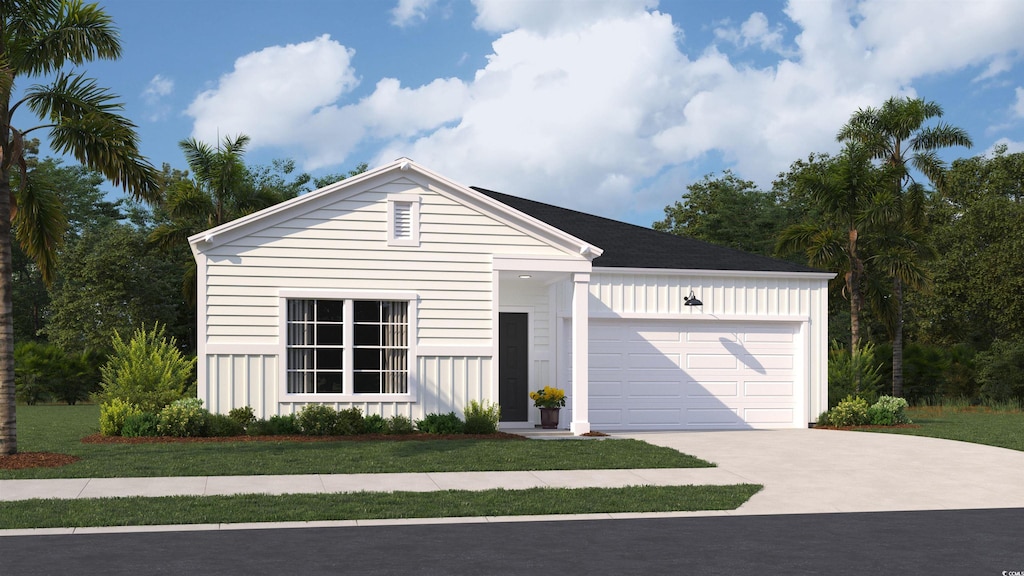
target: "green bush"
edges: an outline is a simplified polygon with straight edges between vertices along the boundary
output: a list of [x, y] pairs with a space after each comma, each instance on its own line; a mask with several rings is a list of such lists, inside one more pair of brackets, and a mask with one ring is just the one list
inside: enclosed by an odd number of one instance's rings
[[334, 432], [333, 433], [337, 435], [358, 435], [366, 432], [365, 420], [359, 407], [351, 407], [337, 412], [337, 419]]
[[107, 436], [117, 436], [121, 435], [125, 423], [128, 418], [134, 415], [141, 414], [142, 410], [137, 405], [118, 398], [114, 398], [100, 405], [100, 417], [99, 421], [100, 433]]
[[102, 403], [117, 397], [137, 405], [145, 411], [158, 412], [171, 403], [184, 396], [191, 386], [196, 359], [186, 359], [178, 349], [174, 338], [166, 340], [164, 327], [156, 326], [149, 332], [139, 328], [129, 342], [125, 342], [118, 333], [114, 335], [113, 352], [101, 370], [101, 390], [97, 396]]
[[161, 410], [158, 416], [157, 430], [159, 435], [179, 437], [197, 437], [205, 435], [205, 428], [210, 413], [202, 407], [202, 400], [198, 398], [183, 398], [172, 402]]
[[979, 353], [976, 357], [977, 377], [980, 387], [979, 391], [982, 401], [987, 404], [995, 404], [1004, 403], [1008, 401], [1024, 399], [1024, 341], [995, 340], [987, 351]]
[[906, 414], [908, 404], [905, 399], [891, 396], [882, 396], [875, 404], [870, 407], [868, 413], [870, 423], [874, 425], [892, 425], [909, 423], [910, 421]]
[[140, 412], [126, 417], [121, 432], [121, 436], [128, 437], [152, 437], [158, 435], [157, 426], [159, 417], [155, 414], [147, 412]]
[[401, 435], [412, 434], [414, 431], [414, 425], [411, 419], [403, 415], [396, 414], [386, 420], [386, 426], [385, 433], [392, 435]]
[[416, 421], [416, 428], [423, 433], [447, 435], [450, 434], [459, 434], [463, 433], [464, 423], [455, 412], [450, 412], [446, 414], [429, 413], [423, 419]]
[[298, 427], [302, 434], [320, 436], [335, 435], [338, 424], [338, 412], [328, 406], [320, 404], [310, 404], [305, 406], [297, 413], [296, 418]]
[[464, 432], [468, 434], [492, 434], [496, 432], [500, 418], [500, 405], [486, 401], [482, 403], [473, 400], [464, 408], [465, 419]]
[[852, 353], [840, 343], [834, 341], [830, 344], [828, 366], [828, 376], [829, 398], [844, 398], [848, 396], [856, 396], [864, 399], [869, 403], [875, 400], [882, 382], [881, 365], [875, 359], [875, 349], [873, 344], [869, 342], [863, 343], [860, 348]]
[[300, 433], [296, 417], [292, 414], [286, 415], [274, 415], [265, 420], [257, 420], [247, 427], [247, 434], [255, 436], [268, 436], [291, 435]]
[[372, 414], [366, 416], [364, 419], [364, 432], [370, 434], [382, 434], [386, 432], [387, 426], [387, 421], [379, 414]]
[[842, 427], [864, 425], [869, 423], [868, 414], [869, 406], [867, 401], [863, 398], [848, 396], [829, 411], [829, 423], [834, 426], [838, 427]]
[[51, 399], [64, 402], [69, 405], [74, 405], [79, 401], [87, 399], [96, 389], [99, 381], [99, 365], [103, 360], [103, 354], [91, 352], [68, 354], [55, 345], [31, 341], [18, 344], [15, 348], [15, 382], [17, 399], [31, 405]]
[[255, 413], [252, 407], [247, 406], [231, 409], [228, 414], [228, 417], [240, 424], [244, 431], [249, 426], [256, 421]]
[[237, 420], [229, 415], [215, 414], [210, 413], [207, 417], [205, 427], [204, 435], [211, 437], [227, 437], [243, 435], [245, 432], [245, 427]]

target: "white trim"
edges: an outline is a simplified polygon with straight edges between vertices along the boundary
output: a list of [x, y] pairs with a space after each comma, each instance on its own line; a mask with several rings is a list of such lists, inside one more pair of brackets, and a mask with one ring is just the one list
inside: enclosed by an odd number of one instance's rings
[[[292, 403], [340, 403], [363, 402], [371, 403], [392, 402], [415, 403], [418, 399], [419, 387], [417, 335], [419, 295], [414, 292], [396, 291], [386, 292], [314, 289], [281, 289], [279, 293], [279, 316], [278, 371], [277, 404]], [[408, 338], [407, 351], [408, 373], [408, 392], [404, 394], [357, 394], [352, 392], [317, 394], [287, 392], [287, 319], [286, 308], [288, 300], [304, 298], [343, 300], [395, 300], [408, 302]], [[353, 371], [347, 367], [352, 366], [352, 345], [346, 344], [344, 350], [343, 390], [353, 391]], [[346, 305], [344, 309], [344, 326], [352, 326], [352, 306]], [[351, 332], [346, 332], [346, 343], [350, 336]]]
[[482, 345], [467, 346], [457, 345], [433, 345], [419, 346], [417, 349], [419, 358], [430, 357], [461, 358], [492, 358], [494, 349], [492, 345]]
[[589, 286], [590, 274], [578, 273], [573, 275], [572, 312], [572, 411], [570, 429], [575, 436], [590, 433], [589, 410]]
[[491, 381], [490, 389], [488, 393], [491, 401], [497, 403], [498, 396], [499, 376], [498, 362], [499, 352], [498, 334], [499, 324], [499, 312], [500, 272], [492, 269], [491, 278], [492, 285], [491, 294], [491, 356], [492, 360], [491, 365]]
[[197, 351], [197, 397], [203, 400], [206, 406], [209, 407], [209, 392], [208, 371], [209, 371], [207, 335], [208, 322], [206, 313], [207, 309], [207, 258], [205, 254], [193, 253], [196, 261], [197, 281], [196, 313], [197, 317], [196, 333]]
[[591, 271], [592, 265], [589, 260], [571, 259], [541, 258], [494, 255], [492, 259], [492, 269], [500, 271], [523, 271], [546, 272], [576, 272], [587, 273]]
[[[537, 359], [534, 350], [535, 308], [531, 306], [499, 306], [499, 317], [501, 313], [523, 313], [527, 314], [527, 333], [528, 337], [527, 346], [527, 361], [528, 371], [527, 375], [528, 379], [526, 390], [528, 395], [534, 389], [534, 385], [537, 381], [536, 374], [536, 363]], [[527, 420], [512, 422], [503, 421], [503, 424], [526, 423], [530, 423], [535, 424], [539, 422], [535, 417], [534, 411], [539, 415], [538, 410], [531, 410], [528, 402], [527, 407]], [[494, 356], [496, 365], [500, 362], [500, 356]], [[500, 398], [500, 392], [496, 391], [495, 398]], [[498, 342], [499, 355], [500, 355], [500, 342]], [[497, 386], [500, 390], [500, 380]]]
[[250, 344], [228, 343], [214, 343], [206, 345], [205, 355], [225, 355], [248, 356], [279, 356], [281, 352], [280, 344]]
[[[640, 313], [630, 312], [616, 313], [612, 311], [603, 310], [589, 314], [591, 319], [669, 320], [702, 321], [723, 321], [727, 322], [738, 321], [771, 322], [808, 322], [811, 318], [807, 315], [782, 315], [776, 316], [758, 315], [707, 314], [698, 312], [688, 313]], [[560, 318], [570, 318], [570, 315], [560, 314]]]
[[[387, 199], [387, 246], [418, 247], [420, 243], [420, 208], [422, 200], [420, 195], [403, 193], [405, 194], [388, 194]], [[409, 205], [409, 236], [401, 238], [396, 237], [396, 215], [399, 204]]]
[[727, 270], [693, 269], [605, 267], [596, 266], [592, 268], [594, 274], [625, 274], [648, 275], [687, 276], [710, 276], [748, 278], [779, 278], [802, 279], [818, 279], [829, 280], [835, 277], [836, 273], [826, 272], [795, 272], [773, 271]]

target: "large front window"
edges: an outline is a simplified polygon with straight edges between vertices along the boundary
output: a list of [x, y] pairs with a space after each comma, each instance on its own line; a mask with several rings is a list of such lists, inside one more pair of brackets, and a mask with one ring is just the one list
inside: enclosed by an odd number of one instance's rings
[[292, 394], [404, 394], [408, 392], [409, 372], [408, 368], [409, 306], [407, 301], [318, 299], [288, 299], [287, 304], [286, 333], [287, 337], [287, 393]]

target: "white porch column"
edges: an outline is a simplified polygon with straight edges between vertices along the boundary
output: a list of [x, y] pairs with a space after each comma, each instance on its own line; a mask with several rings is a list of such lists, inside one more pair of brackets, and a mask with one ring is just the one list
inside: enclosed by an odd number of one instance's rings
[[572, 418], [570, 429], [574, 435], [581, 435], [590, 432], [589, 413], [589, 382], [588, 378], [589, 360], [589, 288], [590, 273], [574, 273], [573, 278], [572, 323]]

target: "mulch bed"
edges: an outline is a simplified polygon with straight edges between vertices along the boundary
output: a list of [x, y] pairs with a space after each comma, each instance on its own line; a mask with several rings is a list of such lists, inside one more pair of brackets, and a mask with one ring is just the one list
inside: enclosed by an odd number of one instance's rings
[[814, 426], [813, 429], [834, 430], [868, 430], [881, 429], [904, 428], [911, 428], [909, 429], [921, 428], [921, 425], [917, 424], [898, 424], [896, 425], [865, 425], [844, 427], [824, 426]]
[[81, 457], [65, 454], [34, 452], [24, 452], [11, 455], [0, 455], [0, 469], [10, 470], [34, 468], [49, 467], [59, 467], [79, 461]]

